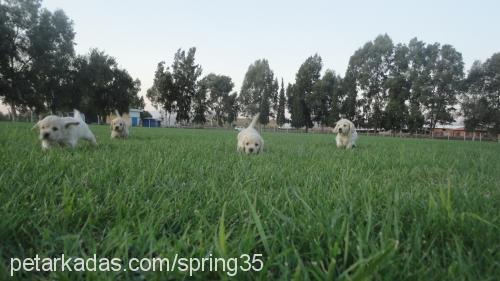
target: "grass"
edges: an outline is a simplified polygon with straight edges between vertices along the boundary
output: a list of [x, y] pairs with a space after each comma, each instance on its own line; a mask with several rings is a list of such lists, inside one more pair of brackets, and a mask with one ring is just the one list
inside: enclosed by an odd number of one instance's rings
[[500, 144], [489, 143], [369, 137], [360, 137], [358, 149], [351, 151], [335, 149], [333, 135], [292, 134], [264, 133], [266, 152], [255, 157], [236, 154], [236, 131], [132, 128], [130, 140], [110, 140], [107, 126], [92, 126], [99, 143], [97, 150], [82, 142], [75, 151], [56, 149], [45, 153], [41, 151], [35, 132], [30, 131], [30, 124], [0, 122], [0, 279], [9, 276], [10, 257], [58, 257], [62, 254], [75, 257], [117, 257], [126, 260], [133, 257], [201, 257], [238, 257], [242, 254], [261, 253], [265, 260], [260, 272], [240, 272], [233, 278], [223, 272], [197, 272], [191, 277], [186, 272], [55, 272], [51, 273], [17, 272], [11, 280], [225, 280], [498, 280], [500, 271]]

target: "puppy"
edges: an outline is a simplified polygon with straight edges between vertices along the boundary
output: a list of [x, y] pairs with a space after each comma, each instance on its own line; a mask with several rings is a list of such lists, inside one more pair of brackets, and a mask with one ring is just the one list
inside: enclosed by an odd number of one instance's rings
[[336, 144], [338, 148], [343, 148], [350, 149], [354, 147], [355, 147], [355, 143], [358, 137], [357, 134], [356, 129], [353, 123], [350, 121], [346, 119], [340, 119], [336, 124], [335, 128], [334, 128], [332, 132], [337, 134], [336, 139]]
[[262, 138], [258, 132], [254, 128], [255, 125], [259, 117], [258, 113], [253, 119], [251, 123], [247, 128], [242, 130], [238, 133], [237, 140], [237, 152], [243, 152], [247, 154], [257, 154], [263, 150], [264, 142]]
[[112, 120], [111, 123], [111, 138], [127, 138], [129, 135], [129, 130], [127, 122], [123, 119], [117, 110], [115, 110], [115, 113], [117, 117]]
[[36, 123], [32, 129], [39, 129], [39, 138], [41, 141], [42, 149], [46, 150], [56, 145], [67, 146], [73, 149], [81, 138], [89, 142], [95, 147], [97, 144], [94, 134], [90, 130], [86, 123], [82, 119], [79, 111], [75, 109], [74, 112], [74, 117], [61, 117], [52, 115], [48, 116]]

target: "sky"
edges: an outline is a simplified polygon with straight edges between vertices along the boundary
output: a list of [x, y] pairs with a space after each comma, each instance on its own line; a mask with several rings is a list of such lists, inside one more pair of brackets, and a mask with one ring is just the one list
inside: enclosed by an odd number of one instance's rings
[[[500, 50], [500, 1], [450, 1], [446, 0], [398, 1], [253, 1], [188, 0], [180, 1], [78, 0], [44, 0], [42, 5], [50, 10], [63, 9], [74, 24], [76, 51], [79, 55], [88, 53], [91, 48], [97, 48], [116, 58], [121, 68], [126, 68], [133, 78], [139, 78], [142, 83], [141, 96], [152, 85], [154, 72], [159, 61], [164, 61], [170, 66], [177, 48], [187, 49], [193, 46], [197, 47], [196, 60], [203, 68], [203, 75], [210, 73], [229, 75], [235, 84], [235, 91], [239, 90], [249, 65], [258, 59], [266, 58], [278, 79], [283, 78], [285, 83], [293, 82], [298, 69], [308, 56], [318, 53], [323, 58], [323, 69], [332, 69], [343, 76], [351, 55], [366, 42], [374, 39], [377, 35], [387, 33], [395, 43], [408, 43], [414, 36], [427, 43], [452, 44], [463, 56], [467, 70], [475, 59], [483, 61]], [[153, 109], [148, 103], [147, 109]]]

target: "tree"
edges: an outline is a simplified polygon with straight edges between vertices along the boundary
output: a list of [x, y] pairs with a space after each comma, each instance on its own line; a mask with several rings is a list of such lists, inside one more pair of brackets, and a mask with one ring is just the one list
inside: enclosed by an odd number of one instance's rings
[[187, 55], [184, 50], [179, 49], [175, 55], [172, 67], [173, 84], [173, 88], [177, 109], [176, 122], [189, 122], [190, 120], [191, 102], [196, 92], [197, 79], [198, 79], [202, 72], [201, 66], [195, 64], [195, 58], [196, 48], [193, 47], [188, 50]]
[[425, 123], [425, 118], [423, 114], [422, 96], [424, 91], [428, 88], [427, 84], [429, 80], [428, 73], [428, 69], [427, 65], [434, 56], [432, 50], [434, 49], [433, 45], [426, 46], [424, 42], [420, 41], [416, 38], [414, 38], [409, 41], [408, 48], [409, 52], [408, 57], [408, 82], [410, 83], [409, 104], [409, 109], [407, 121], [407, 127], [410, 132], [417, 132], [422, 129]]
[[320, 73], [322, 66], [322, 61], [319, 55], [316, 54], [306, 59], [299, 69], [296, 75], [295, 85], [290, 89], [291, 91], [289, 98], [289, 103], [292, 121], [292, 126], [297, 127], [306, 127], [306, 131], [313, 126], [311, 114], [311, 101], [310, 97], [312, 94], [314, 85], [320, 77]]
[[151, 101], [152, 105], [156, 108], [161, 108], [170, 114], [176, 111], [176, 91], [174, 91], [174, 83], [173, 76], [169, 69], [165, 67], [165, 62], [160, 62], [157, 66], [154, 77], [153, 85], [147, 91], [146, 97]]
[[199, 88], [203, 89], [203, 91], [207, 92], [209, 96], [208, 101], [208, 106], [213, 112], [218, 126], [222, 126], [224, 121], [224, 111], [225, 101], [234, 87], [234, 83], [232, 81], [230, 77], [223, 75], [218, 75], [211, 73], [200, 80], [199, 84]]
[[278, 126], [283, 126], [286, 122], [285, 112], [286, 102], [284, 84], [283, 80], [282, 78], [280, 91], [279, 93], [278, 104], [276, 121]]
[[386, 90], [384, 86], [387, 79], [392, 59], [394, 46], [390, 37], [386, 34], [377, 36], [373, 42], [368, 42], [361, 48], [356, 51], [349, 61], [348, 71], [354, 80], [350, 81], [354, 83], [354, 89], [362, 91], [363, 100], [361, 101], [363, 118], [367, 125], [374, 128], [376, 130], [382, 127], [383, 117], [383, 111], [387, 99]]
[[487, 99], [489, 106], [489, 115], [488, 119], [489, 121], [487, 126], [491, 133], [496, 134], [500, 133], [500, 53], [494, 53], [485, 63], [485, 87], [487, 95], [486, 99]]
[[332, 125], [340, 118], [340, 107], [343, 94], [340, 85], [340, 77], [336, 75], [334, 71], [330, 70], [327, 70], [321, 79], [314, 84], [312, 93], [307, 102], [311, 108], [311, 112], [313, 116], [313, 120], [324, 126]]
[[11, 109], [12, 118], [16, 119], [16, 111], [19, 106], [25, 106], [41, 108], [43, 106], [40, 101], [35, 95], [30, 69], [32, 62], [32, 58], [29, 51], [32, 43], [30, 39], [29, 35], [38, 23], [40, 6], [40, 0], [31, 0], [21, 1], [9, 0], [0, 3], [0, 83], [0, 97], [2, 101], [9, 105]]
[[424, 107], [429, 126], [431, 130], [435, 128], [436, 124], [440, 123], [444, 124], [454, 122], [452, 114], [455, 110], [454, 106], [457, 104], [457, 97], [460, 93], [463, 76], [463, 62], [462, 55], [458, 52], [450, 45], [443, 45], [440, 49], [438, 44], [430, 45], [431, 59], [431, 63], [427, 63], [428, 83], [428, 87], [422, 93], [421, 100]]
[[202, 81], [199, 81], [198, 84], [196, 92], [193, 98], [193, 110], [194, 114], [193, 118], [193, 122], [197, 124], [203, 124], [207, 122], [206, 117], [205, 115], [208, 109], [207, 98], [206, 99], [208, 89], [207, 88], [207, 83], [205, 83], [202, 78]]
[[390, 66], [389, 75], [383, 87], [388, 90], [388, 101], [384, 113], [384, 128], [396, 131], [406, 128], [408, 116], [408, 109], [406, 103], [409, 98], [410, 92], [410, 85], [407, 80], [409, 59], [409, 51], [408, 47], [402, 44], [398, 44], [394, 50], [394, 57]]
[[75, 60], [72, 89], [73, 89], [75, 98], [73, 102], [77, 102], [82, 110], [90, 121], [100, 121], [98, 117], [102, 117], [117, 110], [120, 112], [127, 112], [131, 105], [141, 105], [141, 99], [137, 96], [140, 89], [140, 80], [133, 80], [126, 70], [119, 68], [115, 59], [101, 51], [93, 48], [87, 56], [82, 56]]
[[352, 73], [353, 69], [348, 69], [344, 78], [340, 82], [340, 90], [344, 98], [340, 107], [340, 115], [352, 121], [356, 124], [360, 125], [359, 118], [360, 115], [357, 110], [358, 104], [357, 89], [355, 75]]
[[235, 92], [230, 95], [226, 96], [223, 101], [224, 105], [224, 113], [225, 117], [224, 118], [227, 123], [231, 125], [237, 118], [239, 110], [238, 97], [237, 93]]
[[[34, 89], [41, 104], [52, 112], [63, 109], [69, 111], [73, 109], [69, 107], [71, 95], [68, 94], [69, 84], [71, 79], [69, 70], [74, 58], [74, 34], [72, 23], [61, 9], [52, 13], [44, 8], [40, 14], [38, 23], [29, 31], [28, 37], [31, 43], [28, 52], [31, 58], [31, 65], [30, 70]], [[37, 108], [38, 112], [45, 108]]]
[[147, 118], [151, 118], [152, 116], [153, 115], [149, 112], [147, 111], [144, 111], [140, 112], [140, 118], [142, 119]]
[[252, 65], [250, 65], [246, 73], [241, 89], [239, 99], [240, 106], [244, 114], [252, 116], [260, 112], [259, 122], [264, 125], [269, 124], [269, 117], [274, 115], [273, 109], [276, 108], [278, 83], [274, 78], [274, 72], [270, 69], [268, 61], [265, 59], [255, 61]]
[[497, 135], [500, 131], [500, 53], [496, 53], [483, 64], [478, 61], [474, 62], [465, 80], [465, 91], [462, 97], [461, 107], [466, 130], [470, 131], [474, 131], [478, 128], [483, 128], [487, 129], [492, 133]]
[[472, 66], [464, 82], [466, 89], [462, 96], [461, 109], [464, 116], [465, 130], [474, 132], [478, 127], [486, 125], [488, 121], [489, 108], [486, 96], [485, 83], [485, 71], [483, 65], [480, 61], [475, 61]]

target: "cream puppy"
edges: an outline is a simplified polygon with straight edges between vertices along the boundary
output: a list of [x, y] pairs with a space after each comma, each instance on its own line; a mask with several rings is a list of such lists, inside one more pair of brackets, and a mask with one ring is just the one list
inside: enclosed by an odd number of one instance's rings
[[355, 143], [358, 137], [357, 134], [356, 129], [353, 123], [350, 121], [346, 119], [340, 119], [336, 124], [335, 128], [334, 128], [332, 132], [337, 134], [336, 139], [336, 144], [338, 148], [343, 148], [350, 149], [354, 147], [355, 147]]
[[257, 154], [263, 150], [264, 142], [262, 138], [258, 132], [254, 128], [255, 124], [256, 124], [259, 117], [258, 113], [253, 119], [251, 123], [247, 128], [242, 130], [238, 133], [237, 140], [237, 152], [243, 152], [247, 154]]
[[128, 124], [125, 120], [119, 113], [116, 109], [115, 113], [117, 117], [112, 120], [111, 123], [111, 138], [127, 138], [129, 135], [129, 131]]
[[74, 112], [74, 117], [61, 117], [52, 115], [48, 116], [36, 123], [32, 129], [39, 129], [39, 138], [41, 142], [43, 150], [47, 150], [55, 145], [68, 146], [71, 148], [75, 147], [80, 139], [84, 139], [90, 142], [93, 146], [97, 145], [95, 137], [87, 125], [82, 119], [79, 111], [75, 109]]

